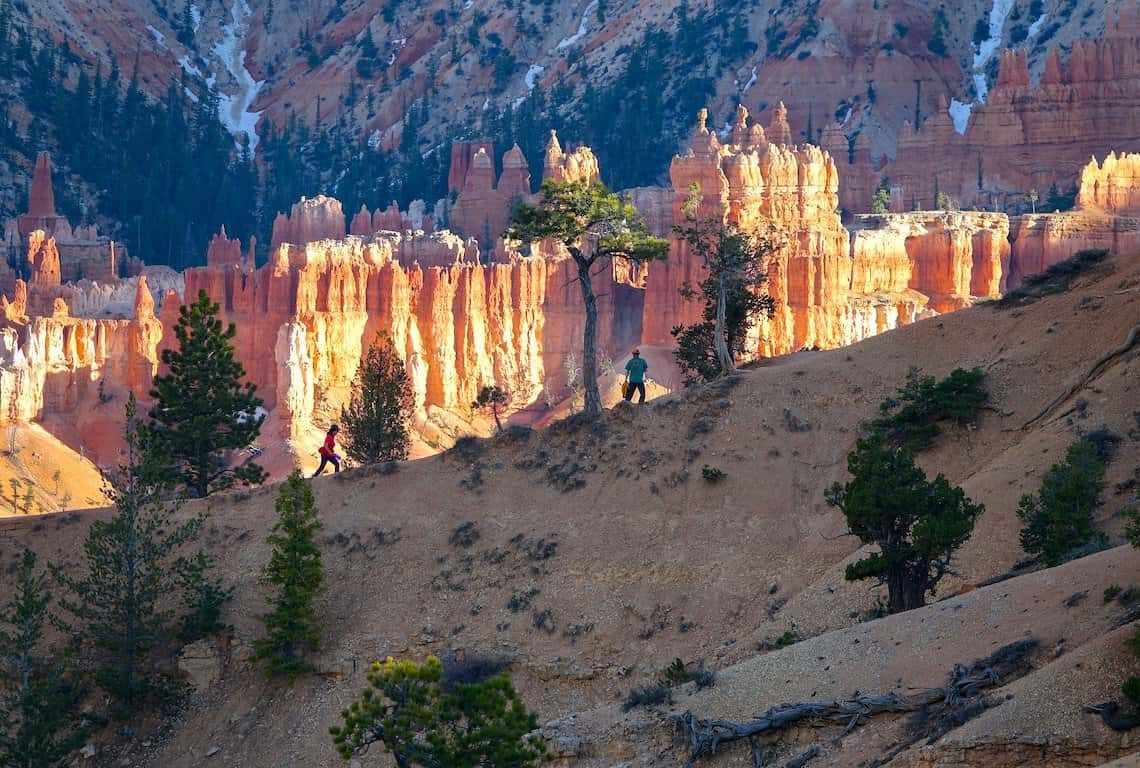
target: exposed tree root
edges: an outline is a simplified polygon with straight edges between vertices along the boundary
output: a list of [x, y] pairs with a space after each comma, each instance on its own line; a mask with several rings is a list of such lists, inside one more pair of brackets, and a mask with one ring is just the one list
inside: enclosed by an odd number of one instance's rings
[[1086, 706], [1083, 710], [1088, 713], [1099, 714], [1105, 725], [1118, 732], [1125, 732], [1140, 726], [1140, 717], [1135, 714], [1125, 713], [1117, 702], [1107, 702], [1103, 704]]
[[1135, 346], [1140, 338], [1140, 324], [1136, 324], [1130, 331], [1123, 344], [1100, 358], [1079, 381], [1057, 397], [1039, 413], [1023, 425], [1020, 429], [1024, 430], [1034, 426], [1050, 416], [1055, 410], [1100, 376], [1120, 358]]
[[[855, 728], [864, 719], [878, 714], [923, 711], [937, 704], [943, 709], [941, 716], [952, 710], [971, 706], [983, 691], [1025, 674], [1030, 667], [1029, 658], [1038, 646], [1037, 640], [1022, 640], [1002, 647], [989, 656], [967, 665], [955, 664], [945, 687], [922, 690], [912, 695], [901, 695], [893, 692], [875, 695], [861, 695], [845, 700], [825, 700], [778, 704], [756, 719], [745, 723], [716, 719], [698, 719], [691, 712], [670, 716], [673, 724], [692, 750], [686, 766], [691, 768], [699, 757], [716, 755], [721, 745], [747, 739], [752, 745], [754, 765], [759, 768], [763, 765], [760, 736], [784, 729], [805, 721], [813, 725], [846, 724], [845, 733]], [[804, 764], [819, 752], [802, 756]]]

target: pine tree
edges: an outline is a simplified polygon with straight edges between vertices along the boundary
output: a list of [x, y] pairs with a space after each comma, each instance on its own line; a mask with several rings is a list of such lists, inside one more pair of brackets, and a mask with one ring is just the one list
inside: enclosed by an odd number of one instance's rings
[[58, 768], [69, 764], [69, 755], [81, 746], [93, 723], [91, 716], [80, 711], [82, 692], [59, 659], [41, 656], [43, 629], [51, 599], [45, 576], [36, 574], [36, 555], [26, 548], [22, 557], [17, 584], [10, 600], [0, 614], [0, 680], [9, 691], [0, 700], [0, 766], [7, 768]]
[[275, 506], [278, 518], [268, 539], [273, 548], [263, 579], [278, 588], [271, 611], [262, 618], [266, 634], [255, 643], [255, 658], [265, 661], [270, 675], [295, 676], [311, 668], [304, 655], [319, 648], [320, 630], [315, 611], [314, 601], [323, 581], [321, 554], [314, 540], [315, 531], [320, 528], [310, 483], [296, 470], [281, 487]]
[[597, 299], [592, 283], [595, 266], [600, 260], [623, 258], [639, 263], [667, 258], [668, 242], [650, 235], [640, 214], [629, 201], [610, 191], [601, 182], [588, 180], [563, 182], [548, 180], [542, 183], [538, 205], [520, 204], [513, 214], [511, 223], [503, 237], [527, 243], [548, 239], [558, 240], [574, 260], [585, 313], [582, 372], [584, 391], [583, 412], [591, 416], [599, 414], [602, 406], [597, 379], [596, 328], [597, 322]]
[[674, 355], [686, 375], [686, 383], [693, 383], [729, 375], [735, 370], [735, 359], [744, 352], [747, 334], [760, 316], [772, 316], [775, 309], [774, 299], [758, 290], [767, 282], [767, 260], [777, 247], [772, 237], [740, 232], [725, 224], [722, 217], [701, 216], [697, 213], [701, 202], [698, 186], [694, 185], [684, 206], [685, 223], [675, 227], [674, 231], [702, 261], [709, 274], [697, 289], [685, 285], [681, 295], [686, 298], [700, 298], [703, 302], [702, 321], [691, 326], [677, 326], [670, 331], [679, 343]]
[[1087, 544], [1098, 535], [1095, 517], [1105, 485], [1106, 465], [1111, 458], [1114, 444], [1110, 441], [1098, 445], [1086, 437], [1074, 441], [1066, 451], [1064, 461], [1053, 465], [1044, 475], [1038, 493], [1022, 495], [1016, 514], [1024, 524], [1019, 539], [1026, 553], [1039, 557], [1048, 567], [1060, 564], [1073, 551]]
[[128, 398], [124, 431], [126, 463], [108, 480], [116, 511], [110, 519], [93, 521], [84, 544], [84, 572], [77, 578], [56, 567], [51, 570], [68, 595], [60, 599], [60, 606], [71, 618], [61, 623], [70, 631], [86, 666], [92, 669], [96, 682], [114, 699], [121, 713], [133, 712], [156, 688], [160, 677], [155, 667], [154, 651], [158, 643], [174, 635], [175, 615], [169, 599], [179, 592], [178, 573], [184, 566], [178, 552], [196, 537], [205, 519], [200, 514], [179, 523], [174, 519], [180, 505], [163, 502], [167, 487], [160, 481], [162, 460], [154, 454], [158, 450], [139, 422], [134, 394]]
[[232, 467], [226, 453], [251, 445], [259, 434], [265, 416], [256, 414], [262, 403], [252, 383], [240, 383], [246, 371], [235, 359], [232, 342], [237, 328], [231, 323], [225, 330], [217, 316], [220, 307], [201, 290], [197, 299], [192, 305], [181, 307], [179, 320], [174, 329], [179, 348], [163, 350], [162, 361], [170, 369], [167, 375], [155, 377], [151, 395], [157, 403], [149, 413], [152, 421], [147, 427], [170, 460], [170, 470], [192, 495], [200, 498], [230, 487], [237, 481], [247, 485], [263, 482], [265, 474], [262, 468], [249, 459]]
[[358, 366], [349, 403], [342, 409], [341, 422], [345, 431], [344, 444], [346, 453], [358, 463], [366, 464], [407, 459], [410, 444], [409, 421], [414, 408], [414, 394], [404, 364], [387, 334], [380, 332]]
[[941, 473], [929, 482], [907, 449], [888, 446], [881, 435], [874, 433], [857, 441], [856, 449], [848, 454], [848, 469], [852, 477], [845, 485], [835, 484], [826, 492], [827, 503], [845, 513], [850, 533], [864, 543], [877, 545], [880, 550], [846, 567], [846, 580], [876, 579], [887, 586], [889, 610], [893, 613], [924, 606], [927, 592], [932, 593], [943, 576], [950, 573], [953, 554], [970, 537], [976, 518], [985, 510], [981, 504], [974, 504], [960, 488], [952, 487]]
[[507, 672], [488, 669], [491, 674], [461, 675], [472, 679], [450, 679], [438, 658], [430, 655], [423, 664], [389, 658], [383, 663], [374, 663], [368, 677], [369, 685], [362, 697], [342, 712], [343, 725], [330, 727], [338, 753], [346, 760], [366, 752], [377, 741], [392, 755], [397, 768], [407, 768], [416, 765], [426, 768], [533, 768], [551, 759], [545, 743], [533, 734], [538, 725], [535, 715], [529, 712], [513, 687]]
[[475, 401], [472, 402], [472, 410], [490, 412], [495, 422], [497, 430], [502, 432], [502, 427], [499, 410], [506, 406], [510, 399], [510, 393], [496, 385], [488, 385], [481, 388]]

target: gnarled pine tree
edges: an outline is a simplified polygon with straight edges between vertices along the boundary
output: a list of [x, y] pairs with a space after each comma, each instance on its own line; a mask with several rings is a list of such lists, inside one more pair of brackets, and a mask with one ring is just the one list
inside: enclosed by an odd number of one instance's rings
[[931, 482], [915, 463], [909, 450], [887, 446], [880, 434], [872, 434], [857, 441], [856, 449], [848, 454], [848, 469], [852, 477], [845, 485], [835, 484], [825, 493], [827, 502], [845, 514], [850, 532], [864, 543], [877, 545], [880, 550], [846, 567], [847, 580], [877, 579], [888, 587], [889, 610], [893, 613], [923, 606], [928, 592], [933, 592], [939, 580], [951, 571], [952, 554], [970, 537], [976, 519], [984, 510], [983, 505], [973, 503], [960, 488], [952, 487], [941, 473]]
[[584, 391], [583, 412], [592, 416], [601, 412], [601, 398], [597, 380], [597, 353], [596, 349], [597, 299], [592, 282], [597, 266], [605, 267], [607, 259], [624, 258], [638, 263], [666, 258], [668, 242], [650, 235], [641, 216], [631, 203], [609, 190], [601, 182], [585, 180], [560, 182], [549, 179], [542, 184], [538, 206], [522, 204], [516, 210], [503, 237], [527, 243], [549, 239], [557, 240], [565, 247], [575, 263], [585, 312], [583, 337], [582, 380]]
[[776, 241], [767, 234], [742, 232], [725, 222], [723, 212], [715, 216], [700, 215], [701, 196], [699, 186], [694, 184], [684, 205], [685, 222], [675, 227], [674, 232], [702, 262], [709, 273], [696, 289], [687, 284], [681, 290], [685, 299], [699, 299], [703, 304], [701, 322], [688, 326], [675, 326], [670, 333], [679, 343], [674, 355], [685, 374], [687, 384], [711, 380], [734, 372], [736, 358], [743, 353], [748, 332], [760, 316], [771, 317], [775, 309], [775, 299], [760, 290], [767, 281], [767, 260], [777, 247]]

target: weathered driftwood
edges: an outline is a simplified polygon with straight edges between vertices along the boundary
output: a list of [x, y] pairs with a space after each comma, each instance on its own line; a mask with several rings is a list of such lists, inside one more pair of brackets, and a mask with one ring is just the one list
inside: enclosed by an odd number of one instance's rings
[[911, 712], [938, 704], [947, 707], [957, 707], [979, 695], [984, 690], [1004, 684], [1007, 680], [1023, 675], [1029, 668], [1029, 657], [1038, 647], [1037, 641], [1030, 639], [1015, 642], [1001, 648], [993, 654], [968, 665], [955, 664], [945, 687], [925, 689], [909, 695], [894, 693], [860, 695], [844, 700], [825, 700], [777, 704], [762, 715], [748, 722], [742, 723], [719, 719], [699, 719], [689, 712], [671, 716], [672, 722], [688, 743], [691, 751], [686, 766], [691, 768], [699, 757], [716, 755], [722, 745], [746, 739], [752, 744], [754, 765], [759, 768], [763, 765], [760, 736], [803, 723], [814, 725], [845, 724], [845, 733], [850, 731], [864, 719], [878, 714]]
[[1083, 710], [1088, 713], [1099, 714], [1104, 724], [1108, 727], [1119, 732], [1125, 732], [1140, 726], [1140, 716], [1133, 713], [1123, 711], [1119, 703], [1114, 701], [1102, 704], [1086, 706]]

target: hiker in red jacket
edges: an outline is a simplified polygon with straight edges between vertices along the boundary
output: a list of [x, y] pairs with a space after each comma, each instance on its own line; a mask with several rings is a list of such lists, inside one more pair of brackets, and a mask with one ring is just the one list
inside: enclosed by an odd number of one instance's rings
[[339, 431], [338, 425], [334, 424], [328, 430], [324, 443], [319, 450], [320, 458], [320, 464], [313, 477], [320, 475], [324, 470], [327, 464], [331, 463], [334, 468], [334, 473], [338, 473], [340, 468], [340, 457], [335, 451], [335, 438]]

